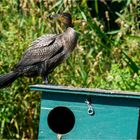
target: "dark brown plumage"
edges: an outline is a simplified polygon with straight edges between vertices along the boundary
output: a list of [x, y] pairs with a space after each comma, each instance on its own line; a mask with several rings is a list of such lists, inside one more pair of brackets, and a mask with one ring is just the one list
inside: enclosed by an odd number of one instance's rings
[[55, 67], [62, 63], [68, 56], [73, 50], [75, 48], [77, 41], [77, 34], [72, 27], [71, 15], [67, 13], [62, 13], [64, 14], [57, 14], [51, 17], [52, 18], [57, 18], [62, 22], [64, 23], [66, 27], [66, 31], [60, 34], [54, 34], [44, 35], [40, 37], [36, 40], [32, 42], [28, 49], [26, 50], [18, 64], [16, 65], [11, 73], [3, 75], [0, 76], [0, 88], [7, 86], [19, 77], [24, 76], [31, 77], [38, 76], [42, 76], [43, 78], [47, 77], [47, 75], [53, 71]]

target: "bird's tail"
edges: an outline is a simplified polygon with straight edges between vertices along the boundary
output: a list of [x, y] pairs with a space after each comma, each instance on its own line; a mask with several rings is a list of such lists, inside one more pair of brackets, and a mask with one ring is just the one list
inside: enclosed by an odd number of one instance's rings
[[16, 80], [19, 76], [20, 75], [16, 72], [12, 72], [7, 74], [1, 75], [0, 76], [0, 88], [3, 88], [7, 86]]

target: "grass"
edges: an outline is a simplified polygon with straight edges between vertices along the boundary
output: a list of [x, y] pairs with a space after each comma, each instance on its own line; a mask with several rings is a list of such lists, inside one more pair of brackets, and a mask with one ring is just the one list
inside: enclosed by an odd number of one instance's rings
[[[135, 91], [140, 91], [140, 80], [139, 76], [140, 72], [139, 70], [140, 64], [140, 29], [139, 12], [140, 2], [133, 0], [128, 0], [125, 6], [121, 11], [116, 13], [118, 17], [116, 20], [120, 28], [116, 30], [112, 30], [104, 31], [105, 26], [100, 19], [91, 17], [86, 1], [87, 0], [78, 1], [56, 0], [29, 1], [25, 0], [21, 1], [15, 0], [7, 1], [9, 0], [2, 0], [0, 3], [0, 66], [0, 74], [9, 72], [12, 68], [19, 60], [22, 54], [28, 47], [30, 43], [38, 37], [46, 33], [59, 33], [63, 30], [59, 24], [55, 21], [50, 21], [49, 16], [54, 13], [64, 12], [68, 12], [72, 13], [75, 29], [79, 33], [79, 38], [77, 47], [73, 53], [65, 63], [56, 68], [54, 72], [49, 77], [50, 83], [53, 84], [70, 85], [80, 87], [86, 87], [110, 89], [128, 90]], [[36, 92], [31, 92], [28, 87], [30, 84], [42, 83], [42, 78], [19, 78], [10, 87], [0, 90], [0, 139], [36, 139], [38, 131], [39, 110], [40, 104], [40, 93]], [[96, 11], [99, 12], [96, 2]]]

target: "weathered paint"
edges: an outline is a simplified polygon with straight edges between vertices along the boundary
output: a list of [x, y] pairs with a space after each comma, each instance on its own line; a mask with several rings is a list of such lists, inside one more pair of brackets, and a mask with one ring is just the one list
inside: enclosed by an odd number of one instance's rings
[[[57, 134], [52, 131], [49, 127], [47, 123], [47, 118], [50, 111], [54, 108], [58, 106], [64, 106], [69, 108], [74, 113], [75, 117], [75, 124], [73, 129], [69, 133], [62, 135], [62, 139], [73, 139], [78, 140], [76, 139], [84, 140], [93, 139], [100, 140], [104, 139], [105, 140], [132, 140], [139, 138], [139, 115], [140, 97], [139, 93], [135, 93], [123, 92], [115, 91], [99, 90], [76, 88], [70, 88], [58, 86], [49, 86], [51, 85], [46, 86], [39, 85], [29, 87], [33, 90], [37, 90], [42, 91], [41, 108], [40, 120], [39, 133], [38, 139], [42, 139], [55, 140], [57, 139]], [[93, 108], [96, 113], [92, 116], [88, 115], [87, 111], [88, 107], [84, 100], [91, 98]]]

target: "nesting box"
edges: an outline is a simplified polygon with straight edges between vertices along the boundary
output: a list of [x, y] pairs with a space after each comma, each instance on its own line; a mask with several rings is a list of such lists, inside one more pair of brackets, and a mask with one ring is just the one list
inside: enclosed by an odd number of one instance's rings
[[133, 140], [140, 139], [140, 125], [139, 120], [140, 120], [139, 116], [140, 112], [139, 107], [140, 109], [140, 93], [133, 92], [129, 92], [115, 91], [95, 89], [81, 88], [76, 88], [60, 86], [46, 85], [34, 85], [30, 86], [31, 90], [37, 90], [42, 93], [41, 106], [40, 120], [39, 131], [38, 139], [54, 140], [58, 139], [83, 140], [93, 139], [98, 140]]

